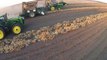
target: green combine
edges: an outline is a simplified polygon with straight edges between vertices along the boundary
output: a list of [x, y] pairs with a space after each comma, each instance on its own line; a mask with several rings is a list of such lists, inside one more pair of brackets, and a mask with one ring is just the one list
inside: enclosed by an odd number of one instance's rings
[[38, 1], [34, 1], [24, 2], [22, 4], [22, 14], [21, 12], [20, 16], [27, 17], [31, 17], [32, 18], [36, 16], [36, 15], [40, 15], [44, 16], [46, 14], [45, 7], [43, 4], [39, 4], [43, 2], [45, 3], [45, 2], [41, 0], [36, 0]]
[[8, 19], [6, 14], [1, 16], [0, 17], [0, 40], [4, 38], [6, 35], [6, 33], [11, 31], [13, 34], [18, 34], [22, 32], [22, 29], [24, 25], [24, 18], [22, 17], [12, 18]]

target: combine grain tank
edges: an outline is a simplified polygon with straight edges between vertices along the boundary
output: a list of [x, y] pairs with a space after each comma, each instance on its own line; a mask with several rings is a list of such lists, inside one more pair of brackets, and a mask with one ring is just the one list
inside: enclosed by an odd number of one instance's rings
[[41, 1], [36, 1], [24, 2], [22, 3], [22, 7], [23, 11], [22, 16], [33, 17], [35, 17], [36, 13], [37, 14], [45, 15], [45, 1], [39, 0]]

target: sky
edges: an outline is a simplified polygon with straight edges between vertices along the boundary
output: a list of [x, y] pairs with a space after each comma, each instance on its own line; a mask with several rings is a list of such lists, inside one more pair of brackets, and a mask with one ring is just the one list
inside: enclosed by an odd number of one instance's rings
[[102, 2], [107, 3], [107, 0], [95, 0], [98, 1]]
[[[0, 0], [0, 8], [2, 8], [16, 4], [23, 2], [31, 1], [33, 0]], [[107, 0], [97, 0], [95, 1], [99, 1], [107, 3]]]
[[23, 2], [31, 1], [33, 0], [0, 0], [0, 8], [2, 8], [16, 4]]

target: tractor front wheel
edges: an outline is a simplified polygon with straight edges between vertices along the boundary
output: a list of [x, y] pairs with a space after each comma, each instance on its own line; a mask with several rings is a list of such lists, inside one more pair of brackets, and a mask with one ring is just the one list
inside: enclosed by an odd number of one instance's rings
[[13, 34], [17, 34], [16, 35], [21, 33], [22, 29], [21, 25], [19, 24], [15, 24], [12, 26], [12, 30]]
[[1, 26], [0, 28], [0, 40], [4, 38], [5, 36], [5, 31]]
[[29, 17], [33, 18], [34, 16], [35, 18], [35, 14], [36, 13], [33, 12], [29, 13]]

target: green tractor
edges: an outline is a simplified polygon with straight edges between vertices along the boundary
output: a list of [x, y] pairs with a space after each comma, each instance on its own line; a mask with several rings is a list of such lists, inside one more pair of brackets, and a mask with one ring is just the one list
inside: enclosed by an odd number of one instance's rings
[[67, 3], [63, 2], [58, 2], [60, 3], [50, 4], [48, 2], [48, 7], [51, 11], [58, 10], [62, 9]]
[[18, 34], [22, 32], [22, 29], [24, 25], [24, 18], [22, 17], [12, 18], [8, 19], [7, 16], [8, 15], [4, 15], [0, 16], [0, 40], [4, 38], [6, 35], [6, 33], [11, 31], [13, 34]]

